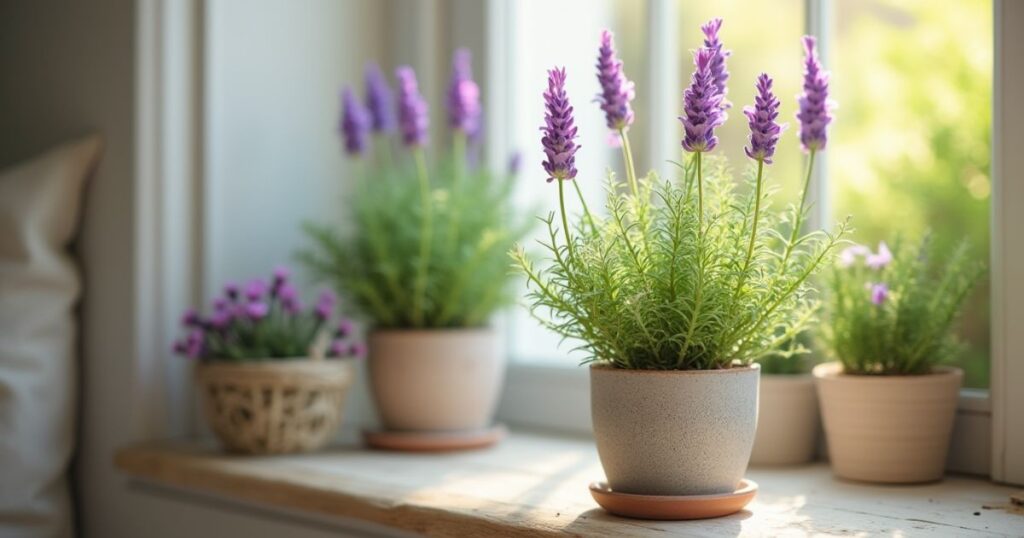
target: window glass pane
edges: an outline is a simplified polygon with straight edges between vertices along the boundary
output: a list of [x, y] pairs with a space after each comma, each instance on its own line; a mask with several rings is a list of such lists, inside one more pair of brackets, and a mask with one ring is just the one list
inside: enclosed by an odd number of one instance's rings
[[[853, 214], [856, 241], [874, 244], [899, 232], [915, 235], [930, 229], [937, 240], [947, 246], [967, 236], [978, 259], [988, 260], [991, 137], [992, 45], [992, 0], [966, 0], [937, 3], [926, 0], [833, 0], [833, 33], [830, 62], [834, 95], [839, 104], [828, 154], [828, 173], [835, 215]], [[968, 344], [959, 361], [966, 373], [965, 386], [987, 388], [989, 364], [989, 287], [986, 278], [969, 301], [959, 329]]]

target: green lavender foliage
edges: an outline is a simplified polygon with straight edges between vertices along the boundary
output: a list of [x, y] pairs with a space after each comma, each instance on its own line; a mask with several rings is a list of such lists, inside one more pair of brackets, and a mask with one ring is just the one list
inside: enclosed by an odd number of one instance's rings
[[[347, 200], [350, 222], [345, 233], [330, 225], [308, 224], [304, 227], [314, 246], [300, 253], [300, 260], [320, 279], [331, 283], [378, 329], [428, 329], [484, 326], [496, 310], [512, 302], [505, 251], [527, 231], [526, 220], [509, 211], [513, 178], [455, 165], [463, 159], [447, 158], [430, 170], [429, 209], [430, 226], [425, 225], [426, 209], [419, 176], [410, 156], [400, 154], [394, 166], [386, 160], [360, 179]], [[421, 256], [425, 233], [430, 232], [428, 256]]]
[[[951, 250], [939, 248], [939, 242], [926, 235], [920, 242], [910, 242], [897, 238], [892, 247], [894, 260], [882, 269], [871, 269], [860, 260], [848, 267], [836, 266], [829, 278], [828, 323], [823, 326], [823, 337], [835, 358], [841, 361], [845, 372], [851, 374], [904, 375], [927, 374], [936, 366], [954, 358], [962, 346], [952, 328], [966, 299], [984, 271], [984, 265], [973, 257], [965, 240]], [[872, 302], [871, 286], [882, 282], [889, 287], [889, 296], [878, 305]]]
[[[766, 356], [791, 356], [807, 351], [803, 346], [783, 347], [815, 320], [816, 302], [810, 296], [810, 278], [828, 261], [847, 230], [846, 222], [839, 224], [835, 233], [813, 232], [790, 241], [789, 225], [800, 211], [794, 204], [785, 212], [771, 209], [772, 189], [758, 189], [756, 174], [747, 174], [748, 194], [739, 194], [725, 161], [706, 158], [703, 168], [703, 215], [699, 214], [700, 199], [695, 167], [687, 164], [681, 181], [660, 181], [653, 173], [642, 179], [636, 196], [612, 176], [607, 180], [607, 218], [588, 214], [575, 219], [569, 248], [554, 213], [543, 219], [549, 232], [541, 244], [548, 260], [539, 268], [520, 247], [511, 252], [517, 267], [526, 275], [533, 314], [550, 329], [577, 344], [588, 356], [583, 362], [603, 362], [619, 368], [663, 370], [700, 370], [745, 365]], [[757, 220], [757, 231], [750, 249], [757, 195], [761, 196]]]

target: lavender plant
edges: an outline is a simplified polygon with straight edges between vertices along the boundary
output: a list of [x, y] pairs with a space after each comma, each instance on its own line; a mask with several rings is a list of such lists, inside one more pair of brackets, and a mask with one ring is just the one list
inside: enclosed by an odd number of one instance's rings
[[[327, 225], [310, 224], [305, 227], [314, 247], [300, 253], [300, 258], [320, 279], [333, 283], [377, 329], [478, 327], [486, 324], [493, 312], [511, 301], [505, 250], [526, 232], [526, 223], [507, 209], [515, 170], [499, 176], [482, 166], [474, 166], [482, 124], [479, 88], [472, 78], [470, 52], [460, 49], [454, 55], [451, 80], [445, 95], [448, 125], [452, 134], [451, 151], [433, 163], [427, 161], [429, 107], [420, 92], [414, 71], [407, 66], [396, 70], [397, 90], [394, 96], [379, 68], [372, 64], [366, 71], [366, 107], [356, 100], [349, 88], [343, 92], [341, 131], [345, 152], [363, 168], [347, 201], [351, 226], [344, 232]], [[394, 150], [392, 136], [397, 129], [399, 152]]]
[[[264, 279], [253, 279], [243, 287], [233, 283], [225, 286], [224, 295], [213, 299], [211, 312], [205, 316], [191, 308], [182, 315], [182, 325], [187, 332], [186, 337], [174, 344], [174, 352], [192, 359], [233, 362], [307, 358], [317, 352], [331, 358], [362, 357], [365, 353], [365, 345], [353, 338], [353, 326], [350, 320], [342, 319], [335, 325], [331, 325], [336, 299], [332, 292], [322, 292], [313, 308], [305, 311], [296, 287], [289, 281], [289, 271], [283, 267], [274, 271], [270, 285]], [[330, 340], [324, 351], [314, 349], [320, 340], [326, 338]]]
[[[714, 131], [726, 120], [727, 52], [718, 36], [722, 21], [716, 19], [704, 26], [705, 46], [694, 52], [695, 69], [683, 98], [683, 151], [690, 156], [680, 165], [681, 178], [661, 181], [653, 172], [637, 177], [627, 134], [634, 117], [629, 104], [635, 93], [615, 55], [610, 33], [604, 32], [598, 54], [599, 102], [606, 114], [607, 125], [621, 137], [627, 180], [610, 176], [606, 183], [607, 217], [590, 212], [584, 201], [582, 215], [568, 215], [565, 209], [565, 183], [571, 182], [582, 202], [575, 163], [577, 131], [565, 85], [565, 68], [549, 70], [542, 143], [546, 156], [544, 171], [559, 187], [559, 211], [543, 219], [549, 232], [540, 242], [548, 258], [539, 268], [520, 246], [511, 251], [516, 264], [527, 279], [533, 314], [545, 325], [587, 352], [586, 362], [599, 362], [620, 368], [670, 370], [731, 368], [771, 355], [803, 353], [803, 347], [783, 348], [813, 320], [817, 304], [810, 295], [810, 278], [828, 261], [848, 227], [840, 222], [835, 233], [801, 231], [807, 209], [805, 195], [785, 212], [771, 208], [773, 190], [765, 182], [783, 126], [777, 123], [780, 103], [772, 91], [772, 79], [764, 73], [756, 80], [754, 106], [743, 109], [752, 130], [745, 150], [752, 163], [743, 178], [748, 193], [739, 194], [729, 164], [711, 154], [720, 143]], [[801, 107], [801, 131], [814, 135], [805, 146], [811, 157], [824, 148], [825, 127], [830, 119], [826, 88], [817, 85]]]
[[984, 272], [983, 264], [973, 259], [964, 241], [951, 252], [939, 251], [927, 235], [919, 244], [896, 239], [891, 250], [883, 241], [874, 252], [864, 245], [854, 245], [843, 250], [829, 280], [828, 323], [824, 326], [823, 335], [834, 356], [842, 362], [845, 373], [863, 375], [912, 375], [930, 373], [935, 366], [952, 359], [961, 345], [951, 329], [968, 294]]

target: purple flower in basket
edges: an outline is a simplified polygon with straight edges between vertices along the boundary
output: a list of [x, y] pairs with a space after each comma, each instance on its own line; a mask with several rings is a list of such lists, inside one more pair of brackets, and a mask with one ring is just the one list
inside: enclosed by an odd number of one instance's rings
[[885, 242], [881, 241], [879, 244], [877, 253], [871, 253], [867, 254], [865, 263], [869, 268], [877, 270], [885, 268], [893, 259], [893, 255]]
[[197, 327], [201, 325], [201, 320], [199, 315], [197, 311], [193, 308], [189, 308], [184, 313], [181, 318], [181, 324], [186, 327]]
[[566, 72], [564, 68], [556, 68], [548, 71], [548, 89], [543, 94], [546, 106], [545, 125], [541, 129], [543, 133], [542, 142], [546, 157], [542, 164], [549, 177], [547, 181], [572, 179], [576, 178], [575, 155], [579, 148], [574, 140], [577, 136], [577, 129], [574, 124], [573, 109], [569, 102], [565, 88]]
[[[714, 52], [709, 67], [713, 83], [716, 90], [722, 97], [719, 105], [723, 110], [732, 107], [726, 98], [728, 92], [727, 83], [729, 76], [726, 66], [726, 59], [731, 55], [730, 51], [723, 49], [723, 45], [718, 36], [722, 23], [722, 18], [715, 18], [702, 25], [701, 29], [705, 36], [704, 46]], [[725, 117], [723, 114], [723, 122]]]
[[392, 110], [392, 92], [379, 66], [372, 62], [367, 64], [365, 69], [366, 91], [366, 107], [370, 116], [373, 131], [379, 133], [393, 131], [395, 121]]
[[366, 345], [360, 342], [356, 342], [352, 343], [349, 349], [349, 353], [352, 357], [357, 358], [364, 358], [366, 354]]
[[248, 282], [245, 287], [245, 297], [250, 301], [260, 301], [267, 292], [268, 286], [264, 280], [257, 278]]
[[185, 355], [190, 358], [196, 359], [202, 356], [204, 348], [204, 339], [205, 335], [203, 331], [199, 329], [195, 329], [188, 334], [185, 343]]
[[399, 127], [404, 145], [411, 147], [424, 147], [427, 142], [427, 131], [429, 123], [427, 104], [419, 91], [415, 72], [411, 67], [403, 66], [396, 69], [396, 77], [398, 81], [398, 111]]
[[314, 309], [314, 313], [317, 318], [322, 321], [331, 317], [336, 301], [336, 297], [334, 293], [329, 291], [323, 291], [319, 297], [316, 305]]
[[745, 107], [743, 111], [748, 119], [751, 133], [749, 137], [749, 146], [744, 148], [746, 155], [752, 159], [770, 164], [781, 132], [784, 127], [779, 125], [776, 120], [780, 103], [772, 91], [773, 80], [766, 74], [762, 73], [758, 78], [756, 85], [757, 93], [754, 107]]
[[871, 286], [871, 300], [874, 305], [881, 306], [886, 301], [889, 296], [889, 289], [887, 285], [883, 283], [878, 283]]
[[223, 330], [227, 328], [234, 319], [233, 313], [226, 309], [224, 310], [219, 310], [212, 315], [210, 319], [210, 324], [214, 329]]
[[449, 117], [449, 123], [452, 128], [463, 133], [468, 136], [475, 136], [480, 127], [480, 118], [482, 110], [480, 103], [480, 93], [478, 85], [473, 81], [471, 55], [470, 51], [466, 49], [457, 49], [453, 56], [451, 80], [448, 91], [447, 102]]
[[623, 62], [616, 57], [612, 33], [605, 29], [602, 33], [597, 65], [597, 76], [601, 90], [596, 99], [605, 113], [607, 127], [616, 131], [626, 129], [633, 123], [634, 115], [630, 103], [635, 97], [634, 84], [625, 77], [623, 70]]
[[350, 87], [345, 87], [342, 93], [342, 115], [340, 123], [340, 132], [342, 136], [346, 153], [350, 155], [360, 155], [366, 152], [369, 132], [372, 120], [369, 113], [358, 100]]
[[828, 97], [828, 87], [829, 75], [822, 68], [815, 49], [816, 39], [811, 36], [804, 36], [803, 41], [806, 54], [804, 76], [803, 91], [798, 97], [799, 110], [796, 116], [800, 123], [800, 129], [799, 134], [802, 146], [805, 151], [825, 150], [827, 139], [827, 126], [832, 121], [831, 112], [834, 105]]
[[327, 353], [329, 357], [339, 357], [343, 355], [346, 350], [346, 346], [344, 341], [339, 339], [334, 339], [330, 345]]
[[269, 312], [269, 304], [258, 301], [256, 302], [251, 302], [245, 305], [245, 314], [250, 320], [255, 321], [261, 320], [267, 316]]
[[705, 47], [694, 52], [695, 70], [691, 78], [691, 83], [684, 93], [684, 115], [679, 118], [683, 125], [685, 133], [682, 143], [683, 148], [690, 152], [709, 152], [716, 147], [718, 140], [713, 131], [725, 121], [721, 107], [722, 96], [716, 89], [710, 68], [715, 52]]
[[224, 290], [225, 295], [230, 301], [235, 301], [239, 298], [240, 288], [238, 284], [233, 282], [229, 282], [231, 283], [226, 284]]
[[336, 329], [335, 334], [338, 338], [344, 338], [352, 334], [354, 330], [353, 324], [351, 320], [347, 319], [342, 319], [339, 323]]

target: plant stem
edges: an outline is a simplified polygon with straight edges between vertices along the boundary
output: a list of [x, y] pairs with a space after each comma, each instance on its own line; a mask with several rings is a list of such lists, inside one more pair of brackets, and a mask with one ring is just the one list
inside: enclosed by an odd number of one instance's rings
[[639, 198], [639, 193], [632, 153], [628, 137], [624, 128], [618, 130], [622, 143], [622, 149], [624, 157], [627, 177], [634, 197]]
[[803, 187], [801, 195], [801, 199], [798, 211], [795, 217], [789, 240], [787, 244], [781, 266], [784, 271], [803, 223], [804, 209], [816, 154], [816, 150], [812, 149], [809, 154], [808, 164]]
[[595, 223], [593, 219], [578, 183], [573, 179], [573, 184], [578, 195], [580, 201], [582, 205], [585, 215], [591, 227], [592, 233], [597, 234], [597, 228]]
[[378, 134], [376, 137], [376, 142], [374, 145], [377, 149], [377, 157], [380, 164], [390, 165], [392, 161], [391, 144], [390, 138], [384, 135]]
[[429, 257], [433, 232], [432, 202], [425, 155], [422, 148], [416, 148], [413, 153], [418, 171], [423, 209], [423, 224], [421, 230], [419, 265], [414, 286], [413, 307], [413, 325], [417, 327], [422, 326], [423, 320], [423, 305], [429, 262]]
[[755, 206], [754, 210], [751, 235], [745, 260], [737, 285], [735, 295], [738, 295], [741, 288], [745, 280], [752, 258], [757, 235], [760, 206], [762, 195], [763, 169], [764, 163], [763, 159], [758, 159], [758, 167], [755, 191]]
[[454, 176], [451, 191], [449, 194], [448, 202], [451, 207], [449, 223], [447, 236], [448, 240], [448, 252], [452, 253], [457, 246], [459, 213], [460, 209], [454, 205], [458, 203], [461, 184], [466, 170], [466, 149], [467, 141], [466, 134], [460, 131], [456, 131], [453, 138]]
[[564, 181], [575, 181], [571, 179], [555, 179], [558, 181], [559, 189], [559, 198], [561, 217], [568, 255], [571, 263], [575, 263], [575, 260], [573, 252], [564, 200]]
[[704, 212], [703, 208], [702, 163], [702, 152], [698, 150], [695, 154], [697, 173], [698, 199], [698, 232], [702, 231], [702, 227]]

